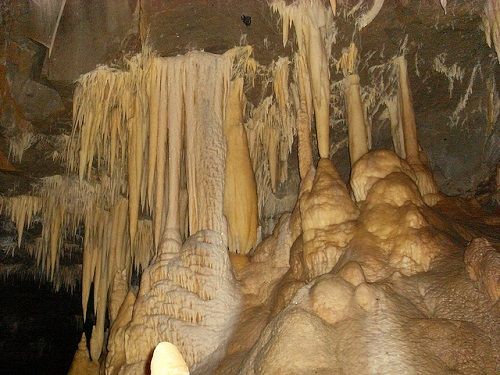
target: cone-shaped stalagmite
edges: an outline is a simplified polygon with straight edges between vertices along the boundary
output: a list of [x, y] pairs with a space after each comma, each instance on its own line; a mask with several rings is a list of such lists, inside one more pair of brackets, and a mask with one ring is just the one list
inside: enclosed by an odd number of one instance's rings
[[189, 375], [189, 370], [181, 354], [175, 345], [168, 342], [161, 342], [155, 348], [151, 362], [151, 375]]
[[224, 131], [226, 138], [226, 145], [227, 149], [226, 158], [224, 201], [224, 212], [228, 225], [228, 243], [230, 251], [245, 254], [251, 250], [256, 241], [258, 221], [257, 196], [257, 189], [249, 153], [246, 131], [242, 123], [243, 99], [243, 79], [239, 78], [231, 83], [226, 110], [224, 125]]
[[77, 351], [76, 351], [68, 373], [68, 375], [95, 375], [99, 374], [99, 363], [91, 361], [89, 355], [85, 333], [83, 333], [80, 342], [79, 342]]

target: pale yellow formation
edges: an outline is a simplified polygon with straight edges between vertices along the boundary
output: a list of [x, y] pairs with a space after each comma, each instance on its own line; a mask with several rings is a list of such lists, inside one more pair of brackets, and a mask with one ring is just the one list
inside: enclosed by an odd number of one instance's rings
[[311, 134], [312, 108], [311, 89], [307, 72], [307, 66], [304, 57], [296, 52], [294, 61], [295, 65], [294, 76], [297, 88], [296, 100], [297, 116], [298, 152], [299, 160], [299, 174], [302, 179], [306, 177], [313, 165]]
[[17, 231], [17, 242], [18, 246], [20, 248], [22, 239], [24, 228], [30, 226], [35, 215], [38, 214], [41, 208], [40, 198], [26, 195], [22, 195], [0, 200], [0, 214], [3, 213], [9, 216], [11, 220], [15, 223]]
[[155, 348], [151, 362], [151, 375], [189, 375], [189, 370], [181, 354], [175, 345], [168, 342], [161, 342]]
[[351, 300], [354, 294], [354, 287], [348, 282], [341, 278], [330, 275], [318, 278], [318, 280], [310, 290], [311, 306], [317, 315], [330, 324], [334, 324], [346, 318], [349, 313]]
[[[227, 225], [224, 216], [225, 167], [228, 162], [225, 148], [234, 146], [233, 140], [224, 138], [224, 132], [241, 128], [242, 94], [242, 81], [238, 79], [231, 83], [232, 76], [239, 74], [238, 67], [249, 55], [250, 49], [237, 49], [222, 55], [216, 55], [200, 52], [192, 52], [187, 55], [161, 59], [168, 75], [167, 94], [168, 157], [165, 225], [161, 233], [157, 255], [149, 267], [145, 268], [131, 318], [128, 322], [120, 319], [120, 312], [116, 320], [122, 327], [112, 331], [114, 343], [109, 342], [110, 354], [107, 372], [117, 371], [121, 374], [137, 374], [143, 370], [149, 354], [159, 341], [168, 341], [176, 345], [190, 367], [201, 372], [213, 365], [223, 353], [239, 310], [239, 295], [234, 285], [228, 253]], [[183, 244], [180, 232], [182, 169], [185, 169], [188, 206], [189, 236]], [[256, 218], [256, 196], [253, 200], [253, 214]], [[251, 236], [246, 229], [235, 228], [245, 235]], [[251, 163], [247, 158], [247, 166], [251, 173]], [[236, 209], [239, 202], [235, 202], [231, 209]]]
[[10, 159], [17, 163], [21, 163], [24, 153], [36, 140], [37, 138], [31, 131], [25, 130], [21, 130], [19, 135], [14, 137], [9, 137], [9, 159]]
[[330, 4], [332, 9], [333, 14], [336, 15], [337, 13], [337, 1], [335, 0], [330, 0]]
[[243, 103], [243, 79], [239, 78], [231, 83], [225, 115], [224, 128], [227, 149], [226, 158], [224, 194], [224, 213], [228, 226], [228, 244], [230, 252], [245, 254], [251, 250], [256, 241], [258, 222], [257, 189], [248, 147], [246, 131], [242, 123]]
[[348, 129], [349, 137], [349, 150], [351, 166], [355, 164], [362, 156], [368, 152], [368, 145], [367, 126], [366, 128], [363, 112], [363, 105], [360, 94], [359, 75], [353, 74], [344, 78], [344, 88], [346, 100]]
[[359, 29], [361, 30], [373, 21], [380, 11], [384, 3], [384, 0], [374, 0], [373, 3], [372, 7], [357, 20], [356, 23]]
[[[428, 221], [422, 213], [423, 202], [416, 185], [406, 174], [399, 172], [390, 174], [374, 183], [368, 193], [366, 201], [361, 210], [360, 220], [363, 228], [373, 236], [386, 265], [404, 275], [410, 275], [429, 270], [433, 260], [446, 252], [446, 243], [442, 241], [442, 237], [435, 232]], [[367, 269], [367, 278], [384, 278], [389, 270], [381, 268], [375, 262], [369, 261], [368, 253], [365, 265]]]
[[283, 26], [283, 45], [287, 44], [289, 28], [294, 25], [300, 54], [304, 56], [307, 65], [311, 88], [317, 133], [319, 154], [323, 158], [329, 158], [329, 113], [330, 99], [329, 68], [328, 61], [330, 56], [332, 43], [335, 38], [335, 30], [331, 11], [319, 0], [298, 0], [287, 6], [285, 1], [280, 0], [272, 2], [271, 7], [281, 15]]
[[431, 173], [428, 168], [424, 163], [418, 145], [416, 124], [407, 69], [407, 63], [403, 55], [395, 59], [398, 69], [399, 75], [398, 98], [401, 111], [404, 139], [404, 144], [406, 159], [415, 172], [417, 185], [426, 203], [431, 206], [435, 204], [440, 200], [440, 196], [438, 188]]
[[87, 347], [87, 343], [85, 333], [83, 333], [69, 370], [68, 375], [99, 375], [99, 363], [97, 362], [91, 361]]
[[350, 198], [346, 187], [332, 163], [329, 159], [320, 159], [317, 170], [311, 170], [302, 184], [299, 202], [301, 220], [303, 244], [303, 254], [305, 265], [305, 270], [309, 279], [328, 272], [335, 266], [338, 260], [343, 253], [343, 249], [352, 238], [353, 221], [358, 217], [358, 210]]
[[[351, 168], [349, 191], [329, 157], [330, 88], [329, 73], [330, 48], [335, 36], [336, 1], [309, 0], [274, 1], [271, 6], [282, 16], [284, 44], [293, 23], [299, 48], [292, 61], [281, 57], [266, 68], [256, 64], [249, 47], [234, 48], [221, 56], [197, 51], [174, 57], [159, 57], [147, 51], [131, 59], [124, 70], [101, 67], [79, 79], [74, 100], [74, 129], [67, 152], [68, 167], [78, 178], [54, 176], [43, 181], [35, 195], [2, 199], [0, 209], [15, 222], [20, 247], [24, 229], [39, 217], [44, 224], [39, 248], [30, 250], [51, 281], [63, 271], [58, 262], [64, 254], [63, 242], [76, 236], [83, 224], [82, 308], [86, 314], [92, 289], [95, 321], [90, 342], [90, 355], [83, 335], [69, 374], [99, 374], [113, 375], [164, 374], [332, 374], [495, 373], [497, 338], [500, 257], [493, 241], [477, 237], [467, 246], [463, 259], [460, 244], [476, 232], [462, 223], [445, 223], [443, 206], [429, 207], [441, 198], [419, 145], [405, 57], [394, 60], [398, 73], [398, 96], [382, 97], [390, 120], [395, 152], [384, 150], [369, 151], [370, 125], [365, 119], [357, 68], [357, 49], [353, 43], [341, 56], [336, 69], [342, 71]], [[259, 214], [282, 193], [295, 132], [297, 139], [300, 188], [294, 209], [278, 218], [272, 235], [259, 242]], [[265, 79], [262, 102], [245, 112], [245, 90], [258, 76]], [[374, 0], [369, 11], [356, 20], [358, 31], [369, 24], [380, 11], [384, 0]], [[315, 118], [320, 160], [314, 167], [311, 133]], [[139, 289], [130, 285], [134, 270], [141, 276]], [[496, 120], [494, 108], [487, 109], [490, 123]], [[368, 6], [359, 1], [352, 13]]]
[[351, 43], [348, 49], [344, 51], [337, 65], [337, 70], [342, 70], [344, 77], [344, 92], [348, 130], [349, 148], [350, 162], [352, 167], [364, 154], [368, 153], [368, 140], [367, 127], [365, 123], [363, 104], [361, 99], [359, 77], [355, 72], [357, 63], [357, 49], [354, 43]]
[[[249, 118], [245, 122], [249, 150], [257, 186], [258, 206], [259, 216], [262, 217], [266, 205], [279, 204], [275, 194], [281, 184], [288, 179], [288, 160], [296, 132], [296, 120], [293, 108], [294, 103], [290, 100], [294, 95], [294, 83], [289, 83], [289, 70], [290, 62], [288, 57], [283, 57], [272, 63], [265, 69], [272, 79], [272, 94], [263, 98], [259, 104], [251, 109]], [[253, 69], [246, 72], [251, 80], [254, 76]]]
[[376, 150], [364, 156], [356, 163], [352, 169], [350, 183], [356, 202], [365, 201], [368, 192], [374, 184], [376, 182], [392, 173], [401, 172], [409, 176], [413, 181], [417, 180], [411, 168], [407, 163], [392, 152], [387, 150]]
[[120, 369], [126, 362], [125, 351], [125, 331], [132, 318], [133, 309], [136, 299], [136, 294], [134, 290], [129, 290], [119, 309], [115, 319], [114, 319], [109, 333], [107, 347], [108, 352], [106, 357], [105, 366], [106, 374], [112, 375], [116, 375]]
[[487, 0], [485, 4], [484, 13], [483, 18], [482, 16], [484, 30], [487, 43], [489, 47], [495, 46], [497, 58], [500, 62], [500, 4], [498, 0]]

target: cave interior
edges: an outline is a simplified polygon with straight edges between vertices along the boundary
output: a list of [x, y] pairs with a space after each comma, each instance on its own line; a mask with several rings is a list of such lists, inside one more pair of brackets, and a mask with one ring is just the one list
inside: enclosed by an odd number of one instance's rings
[[136, 375], [413, 374], [500, 374], [500, 99], [500, 4], [499, 0], [0, 0], [0, 374]]

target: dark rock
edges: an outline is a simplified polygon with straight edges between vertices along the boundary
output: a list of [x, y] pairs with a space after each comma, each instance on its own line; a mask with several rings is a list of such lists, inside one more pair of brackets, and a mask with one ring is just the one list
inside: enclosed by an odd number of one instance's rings
[[32, 41], [27, 38], [18, 38], [18, 40], [8, 40], [6, 52], [6, 60], [8, 68], [11, 73], [15, 72], [16, 74], [25, 79], [30, 78], [39, 78], [40, 73], [46, 49], [45, 47]]
[[57, 91], [53, 89], [32, 80], [28, 79], [23, 80], [16, 77], [12, 84], [12, 95], [15, 101], [23, 113], [24, 117], [28, 120], [34, 122], [38, 122], [46, 120], [64, 111], [64, 106], [60, 96]]

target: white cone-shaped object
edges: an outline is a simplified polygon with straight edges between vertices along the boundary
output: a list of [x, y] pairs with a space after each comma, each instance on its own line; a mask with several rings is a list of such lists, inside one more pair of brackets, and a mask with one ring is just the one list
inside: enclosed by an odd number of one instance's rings
[[189, 375], [189, 370], [181, 354], [175, 345], [168, 342], [161, 342], [156, 347], [154, 351], [151, 363], [151, 375]]

